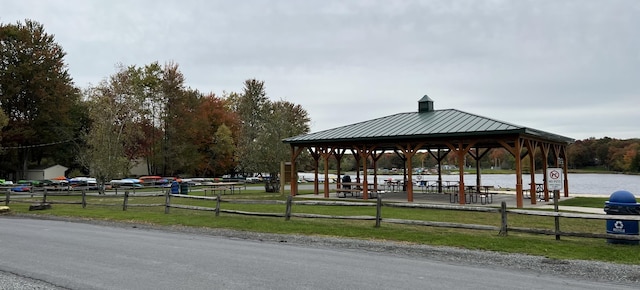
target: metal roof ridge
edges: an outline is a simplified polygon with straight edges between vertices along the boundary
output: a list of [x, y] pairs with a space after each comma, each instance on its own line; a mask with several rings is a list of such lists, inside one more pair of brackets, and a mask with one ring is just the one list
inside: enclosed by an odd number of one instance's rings
[[487, 119], [496, 122], [501, 123], [505, 125], [516, 127], [523, 129], [526, 129], [527, 127], [513, 123], [508, 122], [496, 119], [484, 116], [473, 113], [471, 113], [457, 109], [448, 109], [451, 110], [456, 111], [462, 113], [475, 116], [481, 118]]
[[530, 127], [508, 122], [487, 117], [472, 113], [468, 113], [468, 112], [456, 109], [451, 109], [459, 112], [479, 117], [487, 119], [504, 124], [505, 125], [512, 126], [517, 128], [523, 131], [523, 133], [527, 133], [533, 135], [544, 136], [562, 139], [566, 139], [564, 140], [571, 143], [575, 142], [575, 139], [557, 134]]
[[317, 134], [325, 133], [329, 131], [333, 131], [349, 127], [353, 127], [364, 123], [367, 123], [383, 119], [388, 118], [395, 116], [406, 114], [419, 113], [417, 112], [400, 112], [402, 113], [397, 113], [389, 115], [379, 117], [372, 119], [362, 121], [337, 127], [327, 129], [315, 132], [310, 132], [310, 133], [293, 136], [283, 139], [281, 140], [284, 141], [296, 138], [300, 136], [316, 135]]

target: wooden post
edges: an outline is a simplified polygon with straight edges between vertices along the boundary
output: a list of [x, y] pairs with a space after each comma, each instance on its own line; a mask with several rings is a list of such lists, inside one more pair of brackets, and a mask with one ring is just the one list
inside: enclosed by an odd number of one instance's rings
[[170, 210], [170, 191], [168, 190], [165, 195], [165, 214], [168, 214]]
[[43, 198], [42, 202], [43, 204], [47, 202], [46, 200], [47, 198], [47, 192], [46, 187], [43, 193]]
[[324, 181], [325, 179], [324, 186], [324, 196], [325, 198], [329, 198], [330, 185], [329, 174], [329, 158], [330, 158], [332, 154], [332, 150], [331, 150], [327, 148], [322, 148], [321, 155], [323, 159], [324, 163]]
[[221, 194], [218, 192], [216, 201], [215, 216], [219, 216], [220, 210]]
[[118, 187], [115, 187], [115, 195], [118, 195]]
[[507, 215], [507, 211], [506, 202], [504, 201], [502, 201], [501, 206], [501, 211], [500, 209], [501, 217], [501, 228], [499, 234], [501, 236], [507, 236], [508, 232]]
[[[559, 216], [555, 216], [554, 218], [555, 226], [555, 238], [556, 240], [560, 240], [560, 229]], [[556, 212], [556, 214], [559, 210], [558, 204], [559, 194], [559, 190], [555, 190], [553, 191], [554, 195], [554, 212]]]
[[5, 194], [5, 205], [8, 206], [10, 202], [10, 199], [11, 191], [9, 188]]
[[285, 215], [285, 219], [286, 221], [290, 220], [291, 212], [292, 200], [292, 196], [290, 195], [288, 196], [287, 197], [286, 208]]
[[375, 227], [378, 228], [380, 227], [381, 217], [381, 208], [382, 204], [381, 200], [381, 194], [379, 193], [377, 193], [377, 197], [376, 214], [376, 223]]
[[125, 191], [124, 195], [123, 206], [123, 211], [126, 211], [127, 209], [128, 203], [129, 191]]
[[81, 193], [82, 201], [82, 208], [86, 208], [86, 191], [84, 190], [83, 189]]

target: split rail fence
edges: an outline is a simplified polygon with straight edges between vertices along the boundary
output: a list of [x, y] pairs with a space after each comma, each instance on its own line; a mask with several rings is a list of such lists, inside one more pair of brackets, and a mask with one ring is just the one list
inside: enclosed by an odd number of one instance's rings
[[[52, 204], [78, 204], [85, 208], [90, 205], [101, 206], [121, 206], [124, 211], [131, 207], [164, 207], [165, 214], [169, 214], [171, 208], [214, 212], [216, 217], [221, 213], [253, 216], [276, 217], [288, 220], [292, 218], [333, 219], [375, 221], [375, 227], [379, 227], [382, 222], [393, 224], [414, 225], [436, 227], [494, 231], [505, 237], [510, 232], [517, 232], [534, 234], [553, 235], [558, 241], [561, 236], [567, 236], [589, 238], [599, 238], [634, 241], [640, 241], [640, 235], [632, 235], [562, 231], [560, 227], [560, 218], [567, 218], [601, 220], [640, 221], [640, 215], [621, 215], [587, 214], [563, 212], [514, 209], [507, 208], [506, 203], [502, 202], [501, 207], [480, 207], [440, 204], [403, 203], [399, 202], [382, 202], [382, 196], [378, 195], [376, 202], [327, 201], [305, 200], [294, 201], [290, 195], [286, 201], [276, 200], [242, 200], [234, 199], [222, 200], [220, 193], [216, 196], [207, 196], [172, 194], [168, 192], [161, 194], [135, 194], [136, 198], [165, 196], [165, 203], [133, 204], [129, 203], [130, 191], [125, 191], [124, 195], [99, 195], [100, 198], [122, 199], [121, 203], [88, 203], [86, 194], [83, 190], [82, 193], [63, 193], [43, 194], [40, 201], [29, 198], [17, 198], [11, 199], [12, 193], [5, 192], [5, 205], [21, 202], [25, 203]], [[382, 207], [412, 208], [430, 210], [447, 210], [496, 213], [500, 220], [500, 226], [456, 223], [448, 222], [382, 218]], [[375, 215], [369, 216], [343, 216], [301, 213], [292, 213], [293, 205], [301, 205], [371, 207], [376, 207]], [[555, 230], [508, 226], [508, 214], [549, 217], [553, 217], [555, 221]], [[238, 204], [281, 204], [285, 207], [284, 212], [253, 212], [221, 208], [221, 203]], [[194, 199], [213, 202], [212, 206], [197, 206], [172, 203], [172, 199]], [[81, 201], [65, 201], [50, 199], [59, 196], [80, 196]]]

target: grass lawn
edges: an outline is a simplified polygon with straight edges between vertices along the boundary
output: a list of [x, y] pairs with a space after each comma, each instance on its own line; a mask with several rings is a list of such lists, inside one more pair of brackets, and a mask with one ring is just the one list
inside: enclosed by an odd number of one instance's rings
[[[52, 209], [43, 211], [28, 211], [29, 202], [9, 204], [13, 213], [101, 219], [128, 222], [218, 228], [285, 234], [298, 234], [322, 236], [331, 236], [392, 241], [514, 253], [521, 253], [548, 257], [554, 259], [572, 259], [595, 260], [629, 264], [640, 264], [640, 246], [608, 244], [602, 239], [563, 237], [557, 242], [553, 236], [526, 234], [510, 232], [508, 236], [499, 236], [498, 232], [384, 223], [377, 229], [374, 221], [331, 219], [306, 219], [293, 217], [287, 222], [284, 218], [248, 216], [222, 213], [216, 217], [213, 212], [171, 208], [169, 214], [164, 214], [164, 206], [143, 207], [131, 206], [124, 212], [122, 208], [122, 197], [87, 196], [87, 208], [71, 204], [53, 204]], [[500, 226], [500, 214], [490, 213], [443, 210], [382, 207], [382, 218], [389, 218]], [[376, 216], [376, 206], [365, 207], [345, 206], [293, 205], [292, 212], [341, 216]], [[605, 233], [605, 221], [562, 218], [560, 222], [562, 231]], [[508, 221], [510, 227], [527, 227], [541, 229], [554, 229], [554, 218], [509, 214]], [[285, 213], [285, 204], [244, 204], [221, 202], [221, 209], [255, 212]], [[248, 189], [239, 194], [222, 196], [222, 200], [286, 200], [286, 196]], [[606, 198], [575, 198], [562, 201], [561, 205], [602, 207]], [[164, 204], [164, 197], [150, 197], [130, 196], [128, 204]], [[171, 203], [215, 207], [216, 201], [174, 198]], [[79, 201], [80, 197], [49, 196], [48, 201]], [[42, 198], [33, 198], [31, 202], [38, 202]], [[0, 194], [0, 201], [5, 197]]]

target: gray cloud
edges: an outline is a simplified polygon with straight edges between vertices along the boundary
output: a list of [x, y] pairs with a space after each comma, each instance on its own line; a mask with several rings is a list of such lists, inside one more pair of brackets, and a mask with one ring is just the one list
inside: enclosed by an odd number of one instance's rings
[[639, 104], [640, 90], [635, 79], [640, 75], [640, 43], [636, 31], [640, 24], [640, 4], [633, 0], [605, 1], [260, 1], [30, 1], [4, 2], [1, 22], [13, 22], [27, 18], [40, 21], [65, 49], [71, 74], [79, 86], [96, 83], [113, 73], [117, 63], [142, 65], [155, 61], [174, 61], [179, 64], [190, 86], [205, 92], [241, 91], [243, 80], [250, 78], [264, 79], [270, 98], [282, 98], [305, 106], [312, 118], [312, 131], [322, 130], [395, 113], [416, 110], [418, 100], [427, 93], [436, 101], [436, 108], [454, 108], [579, 139], [593, 137], [640, 138], [636, 125], [640, 119], [634, 111]]

